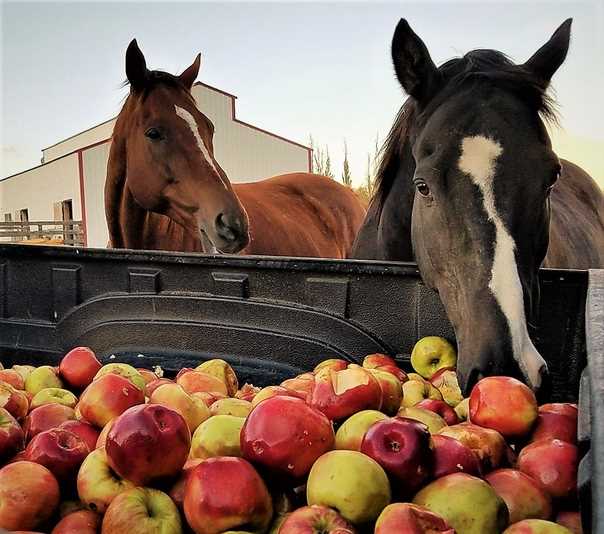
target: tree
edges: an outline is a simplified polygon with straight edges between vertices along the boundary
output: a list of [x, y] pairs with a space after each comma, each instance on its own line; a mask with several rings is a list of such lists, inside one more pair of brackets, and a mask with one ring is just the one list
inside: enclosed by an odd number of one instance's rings
[[315, 142], [311, 134], [309, 140], [310, 147], [312, 151], [312, 167], [311, 172], [322, 175], [328, 176], [334, 178], [333, 172], [331, 168], [331, 164], [328, 145], [323, 148], [315, 143]]
[[352, 179], [350, 171], [349, 163], [348, 158], [348, 153], [346, 140], [344, 138], [344, 160], [343, 165], [342, 180], [343, 184], [349, 187], [352, 187]]

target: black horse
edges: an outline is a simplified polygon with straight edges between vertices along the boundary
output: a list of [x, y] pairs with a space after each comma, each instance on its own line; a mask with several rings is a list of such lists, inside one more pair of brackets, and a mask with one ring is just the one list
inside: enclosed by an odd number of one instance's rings
[[399, 22], [392, 41], [392, 55], [397, 79], [410, 97], [402, 106], [384, 146], [378, 176], [378, 187], [352, 253], [355, 258], [417, 261], [424, 281], [438, 291], [455, 331], [459, 350], [458, 371], [460, 383], [465, 392], [481, 377], [494, 374], [522, 375], [536, 391], [540, 386], [548, 368], [529, 338], [527, 323], [538, 304], [538, 267], [581, 268], [604, 267], [604, 194], [591, 178], [575, 164], [557, 158], [542, 120], [556, 120], [547, 91], [550, 80], [568, 53], [571, 19], [564, 22], [547, 43], [522, 65], [513, 64], [504, 54], [493, 50], [476, 50], [436, 68], [426, 47], [404, 19]]

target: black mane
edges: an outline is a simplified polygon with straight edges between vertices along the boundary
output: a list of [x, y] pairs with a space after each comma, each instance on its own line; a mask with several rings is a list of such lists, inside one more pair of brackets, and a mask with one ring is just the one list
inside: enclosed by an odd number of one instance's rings
[[[555, 103], [547, 93], [548, 82], [540, 79], [522, 65], [515, 65], [504, 53], [487, 49], [478, 49], [467, 53], [463, 57], [450, 60], [442, 64], [438, 69], [442, 77], [442, 87], [430, 102], [427, 110], [422, 110], [421, 113], [430, 113], [456, 92], [463, 85], [470, 83], [489, 83], [494, 87], [510, 92], [540, 114], [542, 118], [549, 122], [556, 122]], [[415, 98], [409, 97], [398, 112], [393, 125], [381, 149], [381, 156], [376, 179], [376, 191], [371, 203], [377, 201], [381, 207], [396, 177], [404, 142], [408, 135], [410, 128], [420, 113]]]

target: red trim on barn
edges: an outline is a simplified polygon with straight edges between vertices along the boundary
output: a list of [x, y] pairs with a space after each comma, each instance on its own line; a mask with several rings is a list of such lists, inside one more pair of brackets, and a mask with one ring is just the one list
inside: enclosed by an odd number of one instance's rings
[[78, 160], [79, 181], [80, 189], [81, 211], [82, 224], [83, 226], [83, 239], [84, 247], [88, 246], [87, 245], [87, 219], [86, 214], [85, 191], [84, 179], [83, 160], [83, 154], [82, 156], [83, 149], [77, 150]]

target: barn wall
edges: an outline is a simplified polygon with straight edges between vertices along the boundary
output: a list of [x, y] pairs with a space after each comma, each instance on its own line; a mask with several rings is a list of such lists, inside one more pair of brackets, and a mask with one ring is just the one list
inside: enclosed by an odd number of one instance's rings
[[103, 143], [82, 152], [83, 168], [85, 191], [85, 200], [87, 220], [87, 245], [90, 247], [105, 248], [109, 239], [105, 216], [104, 203], [104, 188], [106, 171], [110, 147], [110, 143]]
[[14, 212], [27, 207], [30, 221], [54, 221], [54, 202], [72, 199], [74, 219], [78, 220], [82, 218], [81, 210], [77, 153], [54, 161], [50, 163], [0, 181], [0, 220], [4, 222], [4, 214], [8, 212], [13, 213], [13, 220], [17, 220]]
[[79, 149], [110, 137], [112, 133], [115, 122], [115, 118], [107, 121], [85, 131], [75, 135], [52, 146], [42, 150], [43, 156], [43, 162], [46, 163]]

